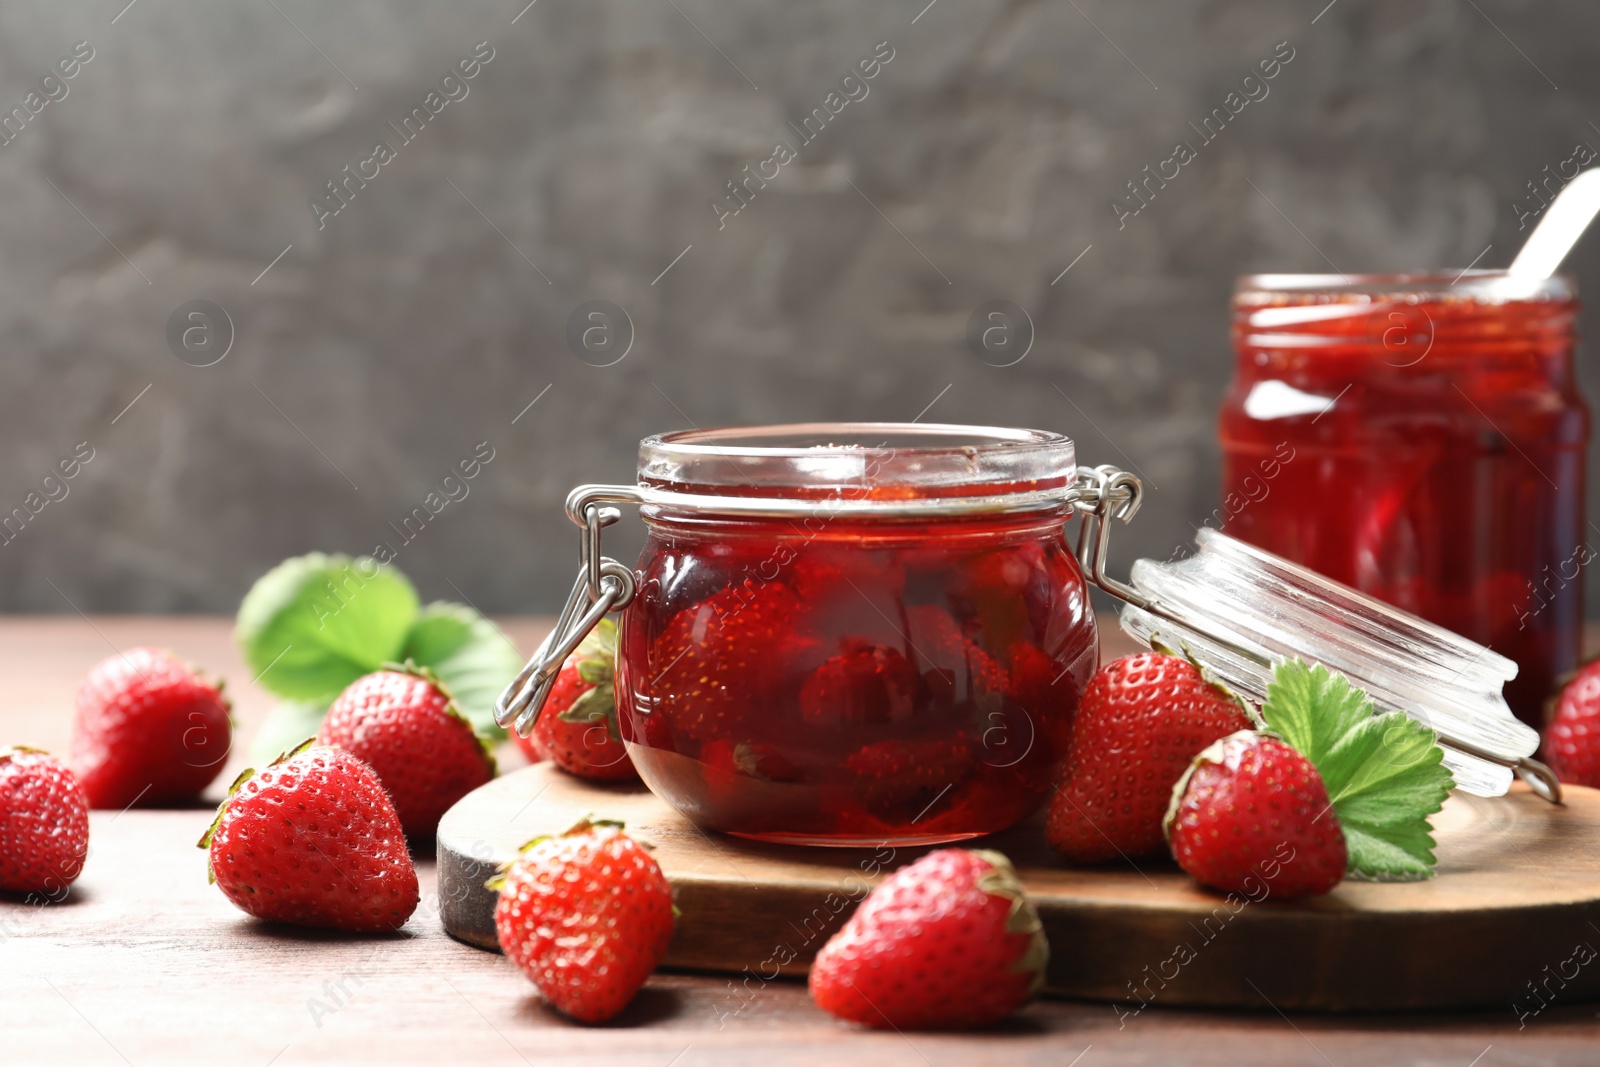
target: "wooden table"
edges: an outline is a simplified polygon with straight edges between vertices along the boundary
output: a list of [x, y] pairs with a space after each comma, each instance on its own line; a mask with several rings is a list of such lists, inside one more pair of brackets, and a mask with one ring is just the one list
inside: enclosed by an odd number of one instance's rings
[[[0, 897], [0, 1065], [163, 1065], [233, 1063], [249, 1067], [347, 1061], [631, 1064], [643, 1067], [860, 1062], [882, 1067], [984, 1063], [1092, 1067], [1126, 1064], [1322, 1065], [1401, 1064], [1483, 1067], [1505, 1064], [1593, 1064], [1600, 1061], [1600, 1029], [1595, 1006], [1554, 1002], [1522, 1025], [1513, 1011], [1427, 1016], [1284, 1016], [1264, 1002], [1259, 1012], [1224, 1013], [1149, 1009], [1123, 1023], [1109, 1004], [1037, 1002], [999, 1030], [976, 1035], [867, 1033], [835, 1021], [813, 1008], [802, 984], [785, 980], [741, 986], [721, 977], [660, 973], [622, 1017], [602, 1029], [576, 1026], [544, 1007], [530, 986], [504, 958], [453, 942], [438, 926], [432, 861], [421, 861], [424, 904], [398, 936], [375, 939], [268, 927], [234, 910], [206, 880], [204, 854], [194, 846], [212, 813], [198, 809], [94, 814], [91, 859], [69, 902], [38, 908]], [[231, 646], [227, 619], [56, 616], [0, 619], [0, 741], [66, 751], [73, 691], [84, 670], [116, 648], [160, 644], [229, 677], [241, 728], [247, 735], [269, 707]], [[531, 648], [543, 630], [539, 619], [504, 623], [521, 647]]]

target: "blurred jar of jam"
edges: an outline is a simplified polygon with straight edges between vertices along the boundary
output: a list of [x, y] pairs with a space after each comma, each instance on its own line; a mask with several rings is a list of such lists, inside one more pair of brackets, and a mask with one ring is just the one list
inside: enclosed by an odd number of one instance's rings
[[1590, 412], [1574, 381], [1575, 295], [1570, 279], [1516, 280], [1497, 270], [1448, 275], [1259, 275], [1240, 278], [1232, 304], [1236, 375], [1221, 414], [1224, 504], [1217, 514], [1227, 533], [1287, 557], [1490, 647], [1519, 664], [1505, 695], [1518, 717], [1537, 727], [1558, 678], [1578, 663], [1583, 614], [1581, 569], [1594, 552], [1586, 543], [1585, 456], [1590, 434]]

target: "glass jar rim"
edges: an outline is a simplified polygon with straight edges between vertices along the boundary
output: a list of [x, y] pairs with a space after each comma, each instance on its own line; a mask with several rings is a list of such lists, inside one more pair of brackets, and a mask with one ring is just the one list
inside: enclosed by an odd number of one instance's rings
[[1331, 297], [1355, 296], [1380, 299], [1409, 298], [1473, 299], [1485, 302], [1574, 300], [1577, 285], [1570, 275], [1559, 274], [1546, 278], [1519, 278], [1502, 269], [1472, 269], [1456, 272], [1415, 272], [1344, 274], [1309, 273], [1305, 274], [1271, 273], [1241, 275], [1235, 280], [1234, 297], [1236, 302], [1258, 293], [1276, 296]]
[[673, 431], [644, 438], [639, 447], [638, 481], [652, 503], [716, 509], [715, 500], [733, 498], [827, 500], [846, 510], [935, 509], [942, 503], [985, 501], [1004, 511], [1065, 507], [1077, 473], [1073, 439], [1053, 431], [936, 423], [820, 422]]

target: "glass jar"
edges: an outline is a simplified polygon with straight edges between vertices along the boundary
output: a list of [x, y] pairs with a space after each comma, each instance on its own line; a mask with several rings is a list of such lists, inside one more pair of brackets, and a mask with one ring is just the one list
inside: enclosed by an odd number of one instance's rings
[[950, 841], [1004, 829], [1036, 810], [1051, 792], [1050, 769], [1063, 752], [1080, 691], [1097, 666], [1097, 643], [1086, 583], [1063, 534], [1076, 467], [1072, 441], [1058, 434], [970, 427], [832, 425], [673, 433], [646, 439], [640, 450], [640, 484], [661, 495], [641, 509], [649, 535], [636, 571], [637, 589], [619, 633], [618, 721], [635, 765], [651, 789], [705, 826], [764, 840], [815, 843]]
[[1505, 694], [1517, 717], [1537, 726], [1557, 678], [1577, 665], [1582, 621], [1581, 567], [1592, 554], [1585, 544], [1585, 454], [1590, 434], [1589, 413], [1572, 373], [1576, 303], [1569, 280], [1517, 281], [1498, 271], [1470, 271], [1461, 275], [1329, 276], [1265, 275], [1241, 278], [1234, 299], [1235, 380], [1221, 413], [1224, 504], [1215, 517], [1228, 533], [1492, 648], [1520, 668]]

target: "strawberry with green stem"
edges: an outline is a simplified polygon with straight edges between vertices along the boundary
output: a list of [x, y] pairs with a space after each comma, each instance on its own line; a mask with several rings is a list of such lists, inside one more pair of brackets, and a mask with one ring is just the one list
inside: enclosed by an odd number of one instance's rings
[[1440, 810], [1453, 784], [1434, 730], [1399, 711], [1376, 713], [1371, 698], [1341, 675], [1294, 659], [1277, 666], [1260, 712], [1268, 728], [1315, 766], [1344, 835], [1350, 876], [1376, 880], [1415, 880], [1433, 877], [1435, 861], [1429, 817]]
[[247, 913], [261, 919], [358, 932], [388, 932], [403, 926], [419, 903], [418, 881], [399, 820], [382, 785], [370, 767], [349, 752], [308, 742], [261, 771], [247, 770], [237, 778], [199, 845], [208, 851], [208, 875], [230, 901]]
[[1327, 893], [1344, 878], [1347, 860], [1345, 838], [1321, 777], [1309, 760], [1278, 738], [1253, 731], [1241, 731], [1217, 741], [1202, 752], [1176, 786], [1164, 827], [1178, 864], [1206, 886], [1257, 898], [1262, 885], [1273, 898], [1284, 899]]
[[586, 778], [606, 780], [633, 780], [638, 778], [619, 731], [615, 681], [618, 629], [613, 621], [603, 617], [562, 665], [530, 737], [517, 739], [524, 752], [534, 761], [548, 759], [567, 772]]
[[1102, 667], [1091, 679], [1077, 711], [1063, 770], [1050, 806], [1045, 836], [1056, 850], [1077, 863], [1096, 863], [1153, 852], [1163, 848], [1162, 823], [1174, 786], [1197, 753], [1221, 737], [1253, 725], [1238, 697], [1209, 681], [1193, 662], [1157, 651], [1122, 657]]
[[1341, 675], [1291, 659], [1276, 666], [1261, 713], [1270, 732], [1244, 731], [1225, 737], [1203, 751], [1175, 787], [1164, 827], [1177, 863], [1207, 886], [1253, 897], [1262, 886], [1281, 900], [1329, 892], [1346, 876], [1375, 880], [1416, 880], [1433, 876], [1435, 863], [1429, 816], [1440, 810], [1453, 784], [1434, 731], [1400, 712], [1376, 713], [1370, 697]]
[[409, 838], [431, 838], [445, 812], [468, 792], [493, 778], [497, 767], [489, 748], [462, 714], [450, 692], [434, 673], [411, 662], [366, 675], [350, 684], [333, 703], [317, 734], [317, 743], [344, 748], [368, 764], [380, 779]]
[[493, 919], [501, 948], [557, 1009], [582, 1022], [601, 1023], [623, 1010], [663, 958], [672, 936], [676, 914], [670, 886], [656, 861], [614, 821], [585, 819], [560, 836], [534, 838], [487, 886], [498, 893]]

